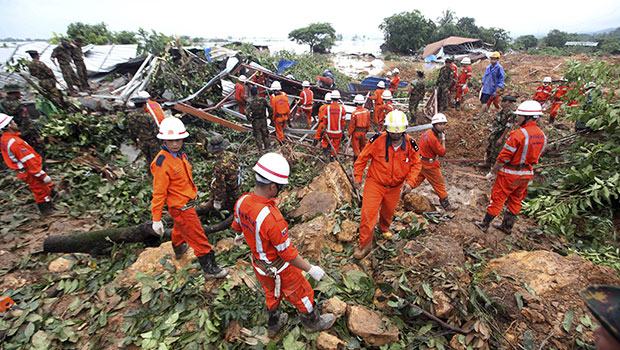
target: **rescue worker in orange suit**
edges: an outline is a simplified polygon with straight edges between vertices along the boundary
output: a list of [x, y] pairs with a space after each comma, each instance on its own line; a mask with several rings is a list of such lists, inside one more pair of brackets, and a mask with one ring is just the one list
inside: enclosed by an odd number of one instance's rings
[[302, 85], [303, 89], [300, 95], [301, 100], [300, 101], [301, 109], [300, 107], [301, 112], [305, 114], [309, 127], [312, 122], [313, 98], [313, 93], [310, 89], [310, 85], [309, 81], [303, 81]]
[[0, 141], [0, 149], [4, 161], [9, 169], [16, 170], [18, 178], [27, 183], [34, 196], [35, 201], [40, 212], [44, 216], [52, 213], [53, 209], [51, 196], [54, 185], [51, 178], [42, 168], [42, 157], [26, 142], [20, 138], [21, 134], [12, 116], [0, 113], [0, 128], [3, 132]]
[[197, 188], [193, 181], [192, 168], [186, 154], [182, 149], [183, 145], [183, 139], [189, 136], [182, 121], [178, 118], [170, 117], [162, 120], [157, 137], [163, 141], [162, 149], [151, 163], [151, 172], [153, 176], [153, 195], [151, 204], [152, 224], [153, 231], [161, 237], [164, 233], [164, 226], [162, 222], [162, 213], [164, 205], [168, 205], [168, 211], [174, 222], [171, 237], [175, 258], [180, 259], [186, 251], [189, 246], [193, 248], [206, 278], [224, 278], [228, 273], [228, 268], [219, 268], [215, 260], [215, 254], [202, 227], [201, 223], [194, 207], [197, 194]]
[[553, 124], [563, 103], [565, 98], [564, 96], [568, 92], [569, 86], [567, 83], [569, 81], [565, 78], [563, 76], [560, 80], [560, 84], [555, 90], [552, 97], [552, 105], [549, 114], [550, 119], [549, 122], [550, 125], [554, 125]]
[[473, 74], [471, 66], [471, 59], [468, 57], [464, 57], [461, 61], [463, 68], [458, 78], [456, 87], [455, 102], [455, 109], [459, 109], [461, 105], [464, 96], [469, 90], [467, 85], [469, 81]]
[[245, 75], [241, 75], [239, 76], [239, 80], [235, 85], [235, 101], [236, 101], [239, 108], [239, 113], [245, 115], [246, 93], [245, 88], [245, 84], [247, 80], [246, 76]]
[[356, 106], [356, 110], [351, 113], [351, 118], [350, 120], [348, 134], [351, 139], [351, 142], [354, 154], [354, 163], [361, 151], [366, 144], [366, 136], [370, 126], [370, 114], [369, 110], [363, 107], [366, 101], [362, 95], [359, 94], [354, 97], [354, 102]]
[[388, 89], [391, 93], [392, 95], [397, 91], [399, 83], [400, 83], [399, 70], [398, 68], [394, 68], [393, 72], [393, 77], [390, 81], [390, 85]]
[[506, 200], [507, 206], [501, 225], [493, 226], [507, 234], [511, 233], [516, 220], [527, 192], [527, 185], [534, 175], [533, 165], [537, 164], [547, 145], [547, 137], [535, 122], [543, 112], [539, 102], [529, 100], [521, 103], [515, 112], [516, 123], [521, 128], [514, 130], [509, 134], [503, 149], [498, 156], [496, 163], [486, 177], [490, 181], [497, 173], [497, 177], [493, 186], [490, 203], [483, 220], [475, 223], [485, 233], [494, 218], [499, 215]]
[[288, 233], [287, 223], [277, 207], [276, 199], [281, 189], [287, 184], [290, 170], [288, 162], [282, 155], [275, 153], [267, 153], [260, 158], [254, 167], [256, 185], [253, 192], [240, 197], [235, 204], [232, 228], [240, 233], [235, 238], [235, 244], [240, 245], [245, 240], [250, 248], [254, 272], [264, 291], [268, 312], [268, 337], [274, 337], [288, 322], [288, 315], [280, 310], [280, 304], [283, 297], [297, 308], [302, 323], [308, 333], [329, 329], [334, 323], [336, 319], [333, 314], [320, 315], [314, 301], [314, 291], [302, 273], [303, 270], [318, 282], [326, 275], [322, 268], [308, 263], [291, 243]]
[[[454, 62], [454, 58], [450, 57], [446, 59], [446, 62], [449, 63], [450, 67], [452, 71], [452, 78], [448, 91], [449, 91], [449, 95], [454, 97], [456, 91], [458, 76], [458, 68]], [[449, 100], [452, 98], [450, 96]]]
[[[385, 90], [382, 94], [382, 98], [384, 102], [382, 114], [384, 116], [386, 116], [389, 112], [394, 111], [394, 107], [392, 101], [392, 94], [389, 90]], [[384, 120], [380, 120], [380, 124], [384, 124]]]
[[385, 239], [391, 239], [389, 228], [402, 191], [406, 194], [410, 192], [421, 169], [421, 163], [417, 144], [414, 139], [405, 133], [408, 124], [407, 117], [403, 112], [396, 110], [389, 113], [385, 122], [386, 132], [373, 136], [363, 150], [354, 164], [354, 183], [356, 188], [361, 187], [362, 177], [368, 161], [370, 163], [363, 192], [363, 196], [359, 232], [360, 245], [354, 250], [354, 258], [362, 259], [372, 250], [373, 231], [379, 215], [379, 229]]
[[271, 96], [271, 103], [273, 110], [274, 114], [273, 119], [276, 131], [276, 136], [278, 141], [280, 145], [283, 145], [284, 137], [283, 131], [290, 116], [290, 107], [287, 94], [281, 91], [281, 85], [279, 81], [274, 81], [271, 86], [271, 90], [273, 90], [273, 94]]
[[551, 86], [552, 81], [551, 77], [545, 77], [542, 82], [542, 85], [538, 86], [533, 96], [533, 100], [538, 102], [544, 108], [545, 103], [551, 99], [553, 90]]
[[440, 199], [441, 206], [446, 210], [452, 211], [458, 209], [458, 206], [450, 203], [448, 199], [448, 194], [446, 190], [445, 182], [440, 169], [440, 163], [438, 157], [442, 157], [446, 155], [445, 142], [445, 128], [447, 124], [447, 119], [444, 114], [438, 113], [431, 119], [432, 128], [421, 135], [419, 142], [419, 151], [422, 163], [422, 168], [414, 183], [413, 188], [416, 188], [423, 183], [425, 179], [430, 183], [434, 191]]
[[323, 154], [326, 158], [331, 152], [330, 161], [333, 161], [339, 148], [343, 135], [343, 131], [345, 127], [346, 121], [345, 119], [346, 113], [344, 106], [339, 103], [340, 93], [337, 89], [331, 92], [331, 97], [332, 103], [324, 108], [323, 113], [320, 117], [316, 133], [313, 141], [313, 145], [317, 144], [320, 139], [322, 143]]
[[383, 120], [385, 119], [385, 115], [383, 115], [383, 107], [384, 101], [383, 103], [382, 95], [384, 91], [385, 85], [385, 81], [379, 81], [377, 84], [377, 89], [375, 90], [373, 95], [369, 97], [374, 103], [374, 110], [373, 121], [376, 126], [380, 129], [383, 124]]

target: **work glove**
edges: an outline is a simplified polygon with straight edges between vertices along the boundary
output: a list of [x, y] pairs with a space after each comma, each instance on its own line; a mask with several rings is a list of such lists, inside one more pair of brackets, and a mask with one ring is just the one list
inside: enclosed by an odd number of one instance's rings
[[492, 181], [494, 179], [495, 175], [493, 173], [489, 172], [490, 173], [486, 174], [485, 178], [489, 181]]
[[312, 144], [312, 146], [316, 146], [317, 145], [319, 140], [315, 139], [313, 139]]
[[213, 202], [213, 206], [216, 210], [220, 210], [222, 207], [222, 201], [220, 201], [214, 200]]
[[162, 222], [160, 221], [153, 221], [152, 226], [152, 228], [155, 233], [161, 237], [159, 238], [163, 237], [164, 233], [164, 226]]
[[324, 270], [320, 267], [318, 266], [312, 265], [309, 271], [308, 272], [312, 277], [314, 279], [317, 281], [320, 281], [323, 277], [325, 274]]
[[43, 182], [46, 184], [48, 184], [52, 182], [52, 180], [50, 176], [46, 174], [44, 178], [43, 177]]
[[236, 234], [235, 239], [234, 237], [234, 242], [235, 246], [240, 246], [245, 242], [244, 235], [242, 234]]

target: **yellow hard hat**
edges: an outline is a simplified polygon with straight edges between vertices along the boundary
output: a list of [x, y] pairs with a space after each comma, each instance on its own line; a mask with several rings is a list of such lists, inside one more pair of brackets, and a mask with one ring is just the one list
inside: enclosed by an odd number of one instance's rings
[[490, 56], [490, 58], [498, 58], [499, 60], [500, 56], [500, 53], [497, 51], [493, 52]]

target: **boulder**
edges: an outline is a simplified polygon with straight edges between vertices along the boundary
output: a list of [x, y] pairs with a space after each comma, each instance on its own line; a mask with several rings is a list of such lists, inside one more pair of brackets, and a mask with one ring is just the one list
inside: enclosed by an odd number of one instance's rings
[[51, 272], [59, 273], [69, 271], [70, 267], [73, 262], [74, 261], [66, 256], [62, 256], [54, 260], [49, 264], [48, 269]]
[[403, 208], [407, 211], [412, 211], [416, 213], [421, 214], [425, 212], [429, 212], [434, 211], [434, 207], [429, 199], [425, 196], [420, 194], [414, 193], [409, 193], [403, 197]]
[[347, 324], [350, 331], [355, 334], [361, 337], [365, 342], [371, 346], [380, 346], [398, 341], [399, 337], [399, 330], [390, 320], [378, 312], [370, 310], [362, 306], [356, 306], [358, 305], [349, 307]]
[[323, 302], [322, 309], [323, 313], [330, 313], [334, 314], [337, 318], [342, 316], [346, 314], [347, 308], [347, 304], [336, 296], [335, 296]]
[[317, 345], [318, 349], [323, 350], [334, 350], [343, 349], [346, 347], [346, 343], [337, 337], [330, 334], [326, 332], [322, 331], [319, 335], [317, 339]]

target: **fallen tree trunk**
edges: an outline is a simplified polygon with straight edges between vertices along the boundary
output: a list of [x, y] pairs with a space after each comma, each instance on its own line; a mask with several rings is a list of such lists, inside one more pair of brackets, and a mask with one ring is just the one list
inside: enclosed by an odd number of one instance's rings
[[[167, 230], [161, 239], [152, 229], [152, 222], [146, 222], [139, 225], [122, 228], [113, 228], [76, 234], [60, 236], [52, 236], [45, 239], [43, 245], [43, 252], [48, 253], [87, 253], [91, 255], [98, 255], [106, 253], [110, 248], [119, 243], [130, 243], [143, 242], [152, 245], [165, 241], [170, 240], [172, 230]], [[223, 230], [231, 226], [232, 219], [232, 215], [219, 223], [208, 226], [203, 226], [206, 235]]]

